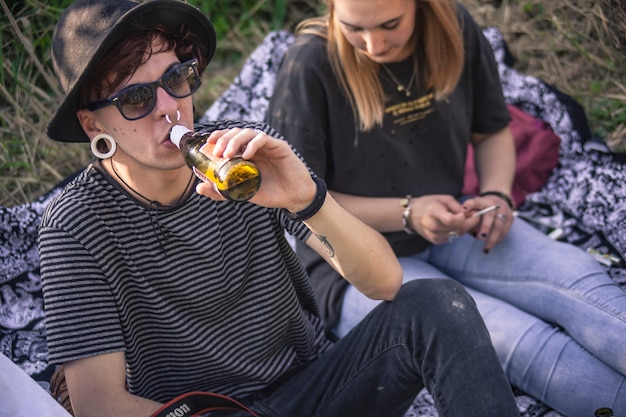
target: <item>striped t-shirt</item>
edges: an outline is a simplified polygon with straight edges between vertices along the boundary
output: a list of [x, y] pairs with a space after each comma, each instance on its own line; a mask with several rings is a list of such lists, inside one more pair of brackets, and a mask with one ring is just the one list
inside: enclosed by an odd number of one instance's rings
[[40, 230], [40, 249], [50, 362], [57, 363], [124, 350], [127, 364], [127, 383], [131, 393], [163, 403], [184, 392], [202, 390], [237, 396], [244, 396], [263, 388], [294, 365], [314, 359], [329, 347], [306, 273], [283, 235], [285, 229], [302, 240], [311, 233], [302, 223], [289, 220], [280, 210], [264, 208], [250, 203], [216, 202], [194, 193], [176, 207], [150, 211], [123, 192], [108, 175], [92, 165], [79, 175], [47, 209]]

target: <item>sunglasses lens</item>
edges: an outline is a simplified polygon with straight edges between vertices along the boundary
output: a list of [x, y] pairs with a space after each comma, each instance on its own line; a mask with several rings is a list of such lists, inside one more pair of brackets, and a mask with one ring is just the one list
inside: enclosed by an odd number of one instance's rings
[[136, 120], [145, 117], [154, 109], [156, 102], [156, 90], [160, 85], [171, 96], [175, 98], [185, 98], [196, 92], [200, 85], [199, 75], [195, 67], [197, 61], [193, 60], [188, 62], [180, 64], [172, 68], [158, 80], [152, 83], [141, 84], [129, 87], [121, 92], [117, 97], [89, 103], [87, 107], [93, 111], [112, 104], [116, 105], [123, 116], [128, 120]]
[[124, 117], [131, 120], [140, 118], [145, 116], [151, 112], [154, 106], [155, 102], [154, 89], [149, 85], [139, 85], [126, 91], [118, 97], [119, 107]]
[[174, 68], [162, 78], [162, 84], [169, 94], [177, 98], [183, 98], [188, 96], [195, 92], [199, 85], [199, 80], [196, 72], [194, 68], [191, 64], [184, 63]]

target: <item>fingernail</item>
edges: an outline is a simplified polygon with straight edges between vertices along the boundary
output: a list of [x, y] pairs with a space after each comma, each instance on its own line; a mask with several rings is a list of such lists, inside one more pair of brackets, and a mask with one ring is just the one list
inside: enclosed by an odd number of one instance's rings
[[490, 250], [488, 249], [483, 249], [483, 253], [486, 255], [489, 254]]

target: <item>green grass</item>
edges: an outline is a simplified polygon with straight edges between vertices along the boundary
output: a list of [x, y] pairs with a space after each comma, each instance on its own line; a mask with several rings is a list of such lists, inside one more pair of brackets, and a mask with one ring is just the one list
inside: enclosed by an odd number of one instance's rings
[[[28, 0], [20, 2], [0, 0], [0, 206], [13, 206], [32, 201], [71, 173], [85, 166], [91, 159], [88, 144], [64, 144], [51, 141], [45, 134], [45, 127], [62, 93], [51, 66], [50, 45], [53, 28], [61, 12], [72, 0]], [[281, 28], [292, 29], [295, 22], [315, 13], [321, 6], [322, 0], [187, 0], [208, 15], [214, 23], [218, 37], [218, 53], [207, 69], [203, 86], [194, 98], [198, 115], [203, 113], [228, 86], [246, 58], [260, 42], [268, 31]], [[615, 85], [626, 86], [625, 74], [609, 59], [598, 58], [597, 51], [585, 47], [580, 34], [573, 30], [568, 33], [569, 43], [577, 46], [582, 60], [592, 63], [600, 69], [592, 80], [565, 84], [553, 83], [580, 101], [587, 110], [594, 133], [601, 137], [626, 125], [623, 95], [614, 95]], [[562, 23], [563, 17], [556, 21], [540, 0], [525, 0], [522, 7], [525, 18], [539, 20], [543, 27], [567, 32], [568, 25]], [[476, 0], [484, 4], [494, 0]], [[521, 52], [518, 57], [525, 58]]]

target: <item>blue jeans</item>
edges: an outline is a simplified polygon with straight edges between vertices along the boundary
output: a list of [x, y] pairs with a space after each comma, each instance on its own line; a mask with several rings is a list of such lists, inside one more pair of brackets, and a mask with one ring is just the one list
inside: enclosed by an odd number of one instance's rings
[[[482, 252], [483, 243], [469, 236], [464, 236], [450, 243], [431, 247], [421, 254], [400, 259], [407, 281], [425, 278], [452, 278], [462, 283], [474, 298], [484, 320], [501, 363], [510, 382], [569, 417], [586, 417], [594, 415], [594, 409], [611, 406], [617, 415], [626, 414], [626, 294], [593, 258], [574, 246], [554, 241], [517, 218], [508, 236], [487, 255]], [[358, 295], [353, 287], [348, 287], [343, 301], [341, 319], [334, 330], [340, 337], [377, 304]]]
[[420, 390], [425, 386], [429, 389], [442, 416], [475, 417], [520, 417], [511, 388], [499, 364], [488, 333], [472, 299], [461, 285], [452, 280], [416, 280], [403, 286], [394, 301], [381, 303], [347, 334], [316, 360], [301, 366], [297, 371], [270, 387], [251, 402], [251, 408], [261, 415], [272, 417], [337, 417], [356, 416], [363, 417], [402, 417]]

